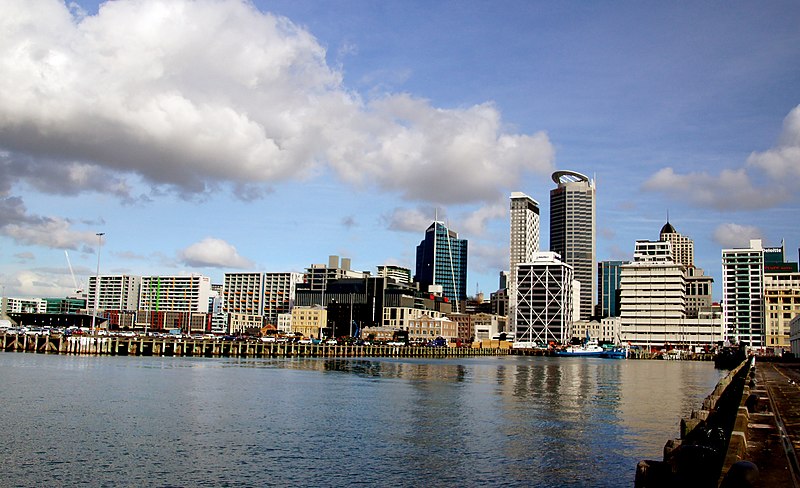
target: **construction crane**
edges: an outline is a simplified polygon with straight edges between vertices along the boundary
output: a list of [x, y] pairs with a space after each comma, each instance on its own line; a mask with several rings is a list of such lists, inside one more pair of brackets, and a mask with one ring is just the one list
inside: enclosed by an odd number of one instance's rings
[[67, 250], [64, 250], [69, 269], [73, 281], [74, 287], [74, 291], [77, 298], [81, 298], [83, 296], [84, 292], [83, 288], [79, 286], [75, 276]]

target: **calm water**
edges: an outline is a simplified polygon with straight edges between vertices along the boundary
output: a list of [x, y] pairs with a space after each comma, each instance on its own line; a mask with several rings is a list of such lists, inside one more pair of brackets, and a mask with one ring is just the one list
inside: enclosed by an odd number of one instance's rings
[[678, 419], [698, 406], [722, 375], [709, 363], [670, 361], [622, 361], [584, 358], [531, 358], [513, 357], [446, 360], [332, 359], [287, 359], [265, 360], [63, 356], [0, 352], [0, 392], [3, 426], [0, 443], [1, 486], [353, 486], [632, 486], [637, 462], [642, 459], [660, 459], [664, 442], [678, 435]]

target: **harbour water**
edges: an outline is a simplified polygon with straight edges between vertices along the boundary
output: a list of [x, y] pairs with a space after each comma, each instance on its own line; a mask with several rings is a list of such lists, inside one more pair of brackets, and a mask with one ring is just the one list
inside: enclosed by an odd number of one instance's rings
[[0, 394], [3, 424], [0, 446], [4, 486], [540, 486], [633, 486], [636, 462], [643, 459], [660, 459], [665, 441], [678, 435], [678, 420], [697, 407], [723, 374], [709, 362], [621, 360], [508, 356], [437, 360], [381, 359], [235, 359], [136, 357], [102, 357], [0, 353]]

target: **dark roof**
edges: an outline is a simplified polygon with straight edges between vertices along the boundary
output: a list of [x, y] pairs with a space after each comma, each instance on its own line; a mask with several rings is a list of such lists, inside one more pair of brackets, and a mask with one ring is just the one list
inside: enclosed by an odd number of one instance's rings
[[667, 221], [665, 225], [662, 228], [660, 232], [661, 235], [671, 233], [677, 233], [677, 232], [673, 226]]

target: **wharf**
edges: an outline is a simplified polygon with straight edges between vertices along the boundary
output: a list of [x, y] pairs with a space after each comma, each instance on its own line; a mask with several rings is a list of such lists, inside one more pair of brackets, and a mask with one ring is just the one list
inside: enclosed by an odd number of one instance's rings
[[257, 358], [278, 357], [393, 357], [416, 358], [440, 358], [509, 355], [509, 350], [498, 348], [440, 347], [416, 347], [412, 346], [303, 344], [290, 342], [265, 342], [258, 340], [233, 340], [154, 337], [84, 336], [0, 334], [0, 350], [7, 352], [30, 352], [50, 354], [136, 356], [215, 357], [253, 357]]
[[747, 404], [747, 419], [739, 418], [737, 422], [744, 434], [744, 444], [739, 453], [729, 450], [726, 464], [730, 464], [738, 460], [746, 460], [755, 464], [759, 471], [758, 480], [751, 486], [758, 487], [800, 487], [800, 473], [797, 457], [800, 446], [800, 363], [761, 362], [757, 360], [755, 381], [750, 390], [749, 401], [745, 400]]

